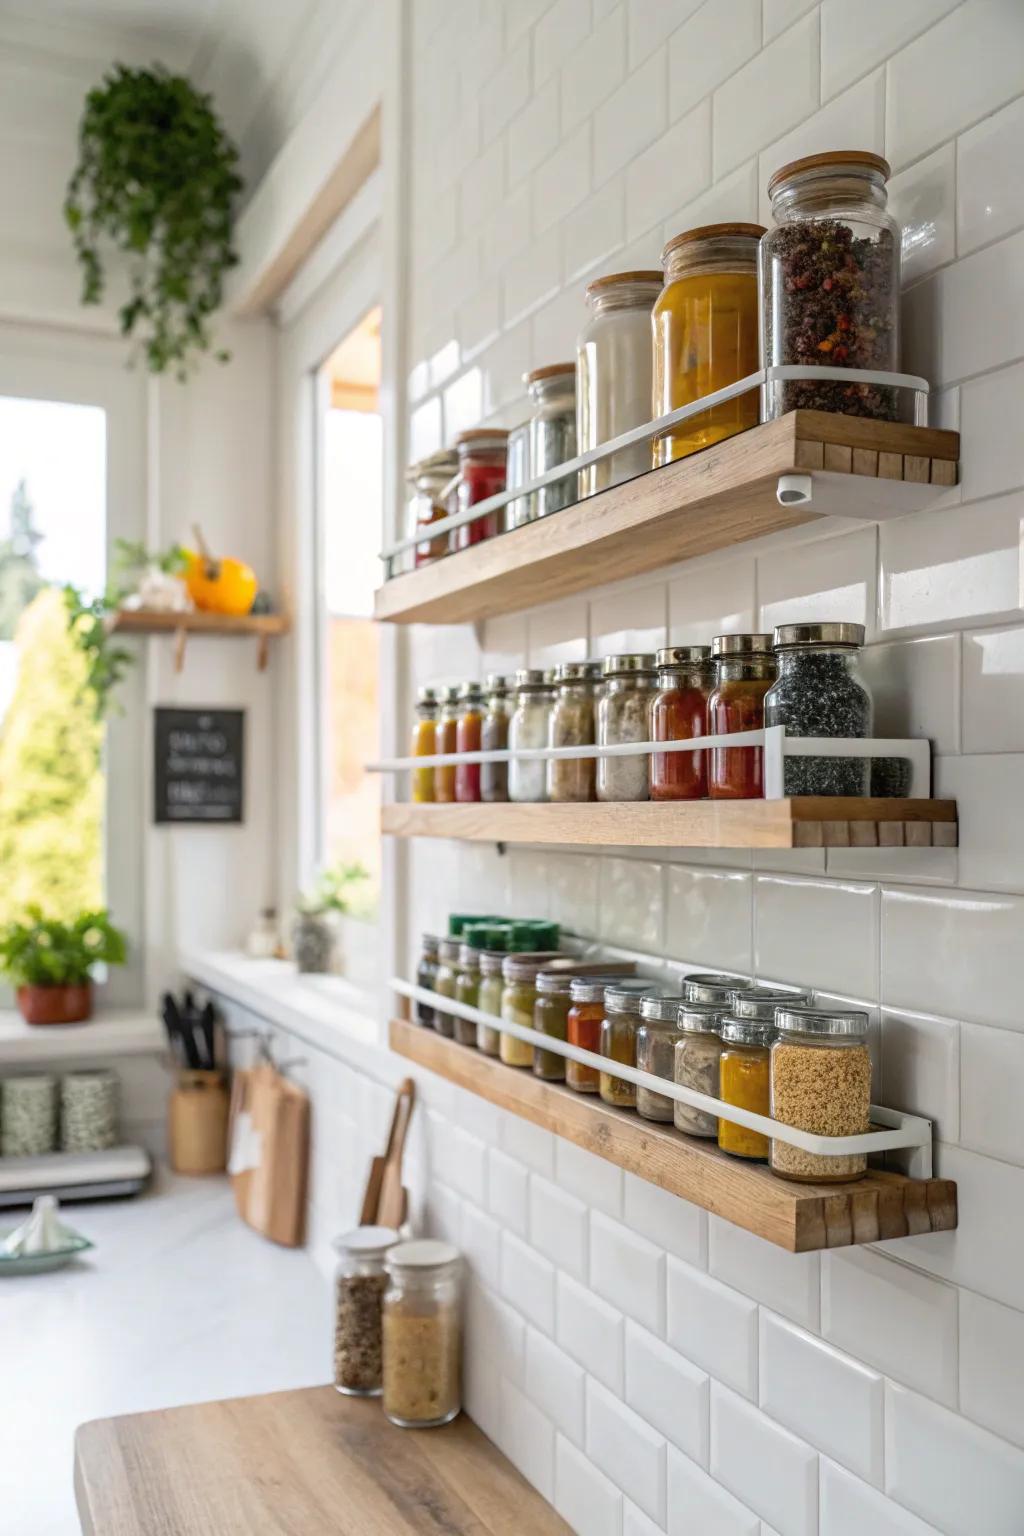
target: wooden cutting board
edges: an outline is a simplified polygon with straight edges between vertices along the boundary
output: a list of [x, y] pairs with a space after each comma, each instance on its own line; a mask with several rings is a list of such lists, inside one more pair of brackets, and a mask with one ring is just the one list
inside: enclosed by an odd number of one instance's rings
[[568, 1526], [465, 1415], [443, 1428], [419, 1431], [399, 1430], [385, 1419], [378, 1400], [347, 1398], [325, 1386], [100, 1420], [79, 1427], [75, 1445], [75, 1486], [83, 1536], [525, 1536], [572, 1536]]

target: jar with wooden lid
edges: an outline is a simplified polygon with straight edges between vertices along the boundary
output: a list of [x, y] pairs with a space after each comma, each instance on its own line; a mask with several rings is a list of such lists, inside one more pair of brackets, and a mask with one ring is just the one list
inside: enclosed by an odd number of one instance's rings
[[[439, 710], [439, 700], [436, 690], [430, 687], [419, 688], [415, 712], [416, 718], [413, 728], [410, 755], [416, 757], [433, 756], [437, 749], [437, 726]], [[435, 769], [431, 767], [413, 769], [411, 776], [411, 798], [414, 803], [430, 803], [434, 801]]]
[[[678, 1017], [682, 997], [649, 994], [640, 998], [640, 1021], [636, 1034], [636, 1064], [639, 1069], [673, 1082], [675, 1045], [680, 1036]], [[665, 1123], [673, 1122], [673, 1099], [641, 1086], [636, 1087], [636, 1107], [639, 1115], [648, 1120]]]
[[[435, 732], [436, 754], [454, 754], [457, 750], [457, 733], [460, 710], [460, 686], [452, 685], [444, 688], [441, 693], [439, 711]], [[455, 798], [456, 768], [454, 764], [435, 766], [433, 797], [437, 803], [452, 803]]]
[[[447, 500], [458, 466], [458, 456], [454, 451], [445, 449], [430, 455], [410, 465], [406, 473], [412, 492], [407, 511], [410, 537], [429, 528], [430, 524], [449, 516], [452, 509]], [[445, 533], [418, 543], [414, 550], [414, 564], [416, 568], [432, 563], [446, 555], [449, 550], [449, 535]]]
[[[478, 752], [481, 748], [481, 740], [483, 716], [483, 696], [478, 682], [468, 682], [461, 688], [456, 729], [456, 751], [461, 754]], [[458, 763], [455, 768], [455, 800], [460, 803], [475, 803], [481, 800], [481, 765], [477, 763]]]
[[[492, 673], [486, 680], [486, 705], [481, 726], [481, 749], [485, 751], [507, 750], [510, 707], [510, 694], [507, 677]], [[485, 763], [480, 764], [480, 799], [486, 803], [502, 803], [508, 801], [508, 763]]]
[[[656, 654], [659, 688], [651, 703], [651, 740], [678, 742], [707, 734], [707, 707], [713, 679], [713, 668], [708, 645], [663, 647]], [[657, 801], [702, 799], [707, 795], [706, 755], [704, 750], [650, 755], [650, 798]]]
[[[439, 999], [455, 999], [461, 949], [461, 939], [457, 937], [441, 938], [438, 951], [438, 965], [434, 987]], [[438, 1005], [435, 1010], [434, 1027], [437, 1032], [447, 1038], [452, 1038], [454, 1034], [454, 1017]]]
[[[765, 726], [785, 725], [787, 737], [869, 737], [872, 730], [872, 699], [859, 674], [858, 659], [866, 637], [864, 625], [847, 622], [818, 622], [781, 625], [773, 633], [779, 675], [764, 697]], [[863, 796], [870, 792], [870, 759], [866, 757], [784, 757], [784, 795]]]
[[386, 1254], [399, 1242], [399, 1233], [391, 1228], [365, 1225], [340, 1237], [333, 1243], [338, 1256], [335, 1274], [334, 1385], [339, 1394], [357, 1396], [379, 1396], [382, 1389], [382, 1303], [388, 1281], [385, 1265]]
[[[505, 490], [508, 432], [504, 429], [487, 427], [468, 430], [457, 436], [458, 470], [454, 510], [461, 512]], [[472, 546], [503, 531], [505, 524], [504, 511], [489, 513], [454, 530], [451, 535], [452, 549], [461, 550]]]
[[[787, 1005], [777, 1008], [774, 1021], [777, 1034], [771, 1047], [770, 1098], [772, 1118], [790, 1126], [826, 1137], [860, 1134], [870, 1130], [871, 1059], [868, 1044], [868, 1014], [859, 1011]], [[769, 1162], [773, 1172], [785, 1178], [814, 1183], [837, 1183], [859, 1178], [868, 1170], [866, 1153], [828, 1155], [807, 1152], [775, 1137], [771, 1139]]]
[[[557, 952], [525, 953], [506, 956], [502, 966], [503, 986], [501, 1005], [501, 1019], [526, 1028], [534, 1029], [534, 1012], [538, 994], [536, 980], [538, 974], [548, 962], [557, 958]], [[534, 1046], [502, 1031], [499, 1052], [500, 1059], [507, 1065], [529, 1068], [533, 1066]]]
[[[576, 456], [576, 364], [567, 362], [548, 365], [525, 374], [523, 381], [527, 388], [532, 408], [530, 423], [530, 456], [531, 478], [535, 478]], [[576, 499], [576, 474], [544, 486], [530, 498], [534, 515], [539, 518], [572, 504]]]
[[[421, 952], [417, 967], [416, 978], [417, 986], [430, 991], [436, 990], [436, 980], [439, 964], [439, 939], [432, 934], [424, 933], [421, 940]], [[417, 1022], [425, 1027], [435, 1027], [435, 1010], [432, 1003], [426, 1003], [418, 1000], [415, 1005], [415, 1017]]]
[[[723, 1018], [720, 1028], [722, 1046], [719, 1077], [720, 1087], [719, 1097], [723, 1102], [766, 1116], [770, 1115], [770, 1048], [775, 1036], [775, 1023], [738, 1019], [731, 1015]], [[754, 1161], [764, 1161], [768, 1159], [769, 1144], [767, 1136], [719, 1116], [718, 1147], [732, 1155]]]
[[[679, 1036], [674, 1048], [674, 1079], [678, 1084], [717, 1099], [720, 1091], [721, 1023], [727, 1015], [720, 1003], [683, 1000], [679, 1007], [677, 1017]], [[677, 1128], [687, 1134], [705, 1138], [717, 1138], [719, 1126], [718, 1115], [675, 1100], [673, 1119]]]
[[[766, 366], [790, 365], [899, 372], [900, 368], [900, 228], [886, 207], [889, 164], [873, 152], [849, 150], [810, 155], [786, 164], [773, 174], [768, 183], [774, 226], [761, 242], [760, 265]], [[822, 380], [773, 380], [764, 387], [766, 420], [800, 407], [893, 421], [913, 421], [912, 394], [875, 383]]]
[[[534, 1009], [534, 1028], [542, 1033], [564, 1042], [567, 1038], [567, 1025], [572, 977], [565, 973], [541, 971], [536, 977], [537, 997]], [[554, 1052], [537, 1049], [533, 1051], [533, 1069], [534, 1075], [547, 1081], [564, 1081], [566, 1076], [566, 1058]]]
[[[509, 724], [508, 743], [510, 751], [546, 748], [548, 744], [549, 718], [554, 699], [553, 687], [542, 669], [519, 669], [515, 675], [515, 704]], [[547, 796], [547, 762], [542, 758], [530, 760], [510, 760], [508, 767], [508, 796], [512, 802], [544, 802]]]
[[[577, 341], [577, 445], [581, 454], [650, 421], [652, 413], [652, 311], [663, 286], [661, 271], [631, 271], [604, 275], [589, 284], [585, 293], [590, 315]], [[582, 498], [646, 472], [651, 466], [651, 443], [643, 442], [620, 451], [579, 472], [579, 493]]]
[[[654, 309], [654, 416], [662, 415], [719, 390], [757, 371], [759, 366], [758, 245], [764, 230], [759, 224], [723, 223], [698, 227], [672, 238], [663, 249], [664, 287]], [[746, 393], [696, 414], [654, 442], [654, 463], [661, 465], [707, 447], [759, 423], [759, 392], [756, 386]]]
[[[600, 746], [649, 741], [650, 737], [650, 711], [656, 688], [655, 658], [653, 654], [639, 653], [606, 656], [603, 664], [604, 690], [597, 707], [597, 741]], [[599, 801], [646, 801], [649, 797], [649, 757], [645, 752], [597, 758], [596, 795]]]
[[[714, 686], [708, 700], [708, 734], [723, 735], [762, 729], [764, 725], [764, 698], [776, 677], [777, 670], [771, 635], [758, 633], [715, 636], [712, 642], [712, 655], [715, 665]], [[708, 775], [708, 797], [718, 799], [740, 799], [763, 798], [763, 748], [759, 745], [711, 748]]]
[[[642, 992], [634, 986], [622, 986], [616, 983], [604, 990], [604, 1010], [599, 1043], [599, 1054], [611, 1061], [632, 1067], [636, 1066], [636, 1037], [639, 1024], [641, 999], [644, 995], [657, 994], [660, 990], [650, 982]], [[637, 1090], [635, 1084], [603, 1071], [599, 1075], [599, 1095], [604, 1102], [619, 1107], [635, 1109]]]
[[747, 979], [723, 973], [703, 972], [695, 972], [684, 975], [682, 983], [682, 993], [685, 1000], [691, 1002], [710, 1003], [728, 1006], [739, 991], [748, 991], [753, 984]]
[[[608, 974], [573, 977], [570, 991], [570, 1007], [567, 1019], [567, 1038], [569, 1043], [596, 1054], [600, 1053], [601, 1029], [605, 1014], [604, 995], [607, 988], [612, 987], [642, 995], [650, 989], [650, 982], [640, 979], [632, 980], [614, 975], [610, 970]], [[575, 1091], [585, 1093], [599, 1093], [599, 1073], [597, 1069], [566, 1059], [566, 1083]]]
[[383, 1373], [383, 1410], [390, 1421], [400, 1427], [425, 1428], [447, 1424], [460, 1413], [461, 1322], [460, 1315], [460, 1255], [449, 1243], [423, 1239], [398, 1244], [387, 1252], [385, 1262], [388, 1278], [382, 1309]]
[[[590, 663], [560, 663], [555, 669], [555, 692], [549, 715], [548, 744], [551, 748], [593, 745], [596, 732], [593, 670]], [[595, 800], [595, 758], [560, 759], [549, 760], [546, 765], [547, 800], [554, 802], [586, 802]]]

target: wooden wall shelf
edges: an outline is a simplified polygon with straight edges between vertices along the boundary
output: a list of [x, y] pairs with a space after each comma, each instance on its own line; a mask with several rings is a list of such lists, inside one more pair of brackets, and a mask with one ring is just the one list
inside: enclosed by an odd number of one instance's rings
[[783, 1181], [762, 1165], [742, 1163], [709, 1144], [584, 1095], [544, 1081], [403, 1019], [390, 1021], [390, 1045], [397, 1054], [620, 1167], [793, 1253], [854, 1245], [957, 1227], [956, 1184], [939, 1178], [916, 1180], [894, 1172], [871, 1170], [863, 1179], [845, 1184], [822, 1186]]
[[258, 670], [265, 671], [269, 658], [269, 639], [289, 633], [290, 621], [284, 614], [267, 614], [230, 615], [201, 611], [182, 613], [136, 609], [121, 609], [112, 615], [107, 624], [108, 632], [141, 636], [172, 635], [176, 637], [175, 670], [180, 672], [183, 668], [187, 640], [190, 635], [230, 637], [257, 636], [259, 641]]
[[[831, 514], [877, 519], [909, 512], [936, 500], [940, 490], [957, 483], [959, 442], [958, 433], [800, 410], [746, 431], [725, 442], [586, 499], [558, 513], [386, 582], [376, 593], [375, 617], [382, 621], [448, 623], [473, 621], [547, 602], [614, 580], [642, 573]], [[810, 473], [814, 491], [812, 505], [781, 506], [775, 496], [780, 475]]]
[[958, 839], [955, 800], [803, 797], [777, 800], [558, 804], [430, 804], [388, 803], [381, 807], [381, 829], [387, 835], [539, 845], [590, 845], [626, 847], [801, 848], [844, 847], [955, 847]]

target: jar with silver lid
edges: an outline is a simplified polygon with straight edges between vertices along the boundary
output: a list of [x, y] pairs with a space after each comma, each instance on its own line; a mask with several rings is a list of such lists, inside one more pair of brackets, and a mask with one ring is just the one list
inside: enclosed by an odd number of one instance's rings
[[[656, 689], [655, 657], [652, 653], [609, 655], [603, 662], [604, 692], [599, 701], [597, 712], [597, 743], [603, 746], [650, 740], [650, 712]], [[646, 801], [649, 797], [649, 757], [643, 753], [598, 758], [596, 777], [596, 793], [598, 801]]]
[[[567, 362], [543, 366], [523, 376], [532, 404], [530, 443], [531, 477], [537, 477], [576, 457], [576, 364]], [[534, 494], [534, 515], [539, 518], [575, 503], [577, 478], [574, 474], [548, 484]]]
[[[716, 635], [712, 641], [712, 656], [715, 668], [714, 685], [708, 699], [708, 734], [725, 735], [762, 729], [764, 725], [764, 697], [776, 677], [777, 666], [770, 633]], [[710, 748], [708, 771], [708, 794], [711, 799], [740, 799], [763, 798], [763, 747], [756, 745]]]
[[683, 976], [682, 993], [685, 1000], [691, 1002], [716, 1003], [728, 1007], [737, 992], [748, 990], [752, 985], [749, 979], [729, 975], [725, 973], [695, 972]]
[[[730, 1014], [722, 1019], [720, 1030], [722, 1045], [719, 1076], [721, 1101], [767, 1117], [770, 1113], [769, 1073], [770, 1069], [770, 1047], [775, 1035], [774, 1023], [739, 1019]], [[718, 1144], [721, 1149], [735, 1156], [756, 1161], [767, 1161], [769, 1149], [768, 1138], [760, 1132], [738, 1124], [723, 1115], [719, 1118]]]
[[[857, 1135], [869, 1130], [871, 1074], [867, 1014], [859, 1011], [786, 1005], [777, 1009], [775, 1016], [776, 1037], [771, 1047], [770, 1100], [772, 1117], [785, 1124], [823, 1136]], [[860, 1178], [867, 1170], [866, 1153], [830, 1155], [807, 1152], [780, 1139], [772, 1138], [769, 1159], [772, 1171], [783, 1177], [805, 1182], [834, 1183]]]
[[[481, 727], [481, 748], [485, 751], [503, 751], [507, 749], [510, 708], [510, 694], [507, 677], [497, 674], [487, 676], [485, 687], [486, 705]], [[480, 766], [480, 799], [486, 803], [502, 803], [508, 801], [508, 766], [505, 762], [495, 763], [484, 762]]]
[[382, 1389], [382, 1302], [387, 1283], [385, 1255], [399, 1240], [399, 1232], [387, 1227], [365, 1226], [353, 1230], [335, 1240], [334, 1246], [339, 1256], [335, 1276], [334, 1383], [337, 1392], [355, 1396], [379, 1396]]
[[[869, 737], [872, 730], [872, 699], [859, 676], [858, 659], [865, 637], [865, 627], [858, 623], [824, 622], [781, 625], [773, 633], [779, 675], [764, 697], [764, 725], [784, 725], [789, 737]], [[784, 795], [863, 796], [869, 793], [870, 759], [857, 757], [784, 757]]]
[[451, 1244], [427, 1239], [400, 1243], [388, 1251], [385, 1261], [389, 1282], [383, 1301], [383, 1408], [388, 1419], [399, 1427], [426, 1428], [447, 1424], [460, 1413], [461, 1322], [460, 1317], [460, 1254]]
[[776, 1011], [779, 1007], [798, 1007], [809, 1006], [813, 1000], [813, 993], [808, 990], [769, 987], [754, 985], [734, 991], [728, 1008], [729, 1014], [738, 1019], [774, 1023]]
[[[549, 718], [554, 700], [554, 692], [546, 673], [539, 669], [519, 669], [515, 675], [515, 706], [509, 723], [508, 744], [510, 751], [546, 748], [548, 744]], [[544, 759], [520, 760], [513, 758], [508, 764], [508, 798], [514, 802], [544, 802], [547, 797], [547, 764]]]
[[[559, 664], [555, 669], [555, 695], [549, 718], [548, 745], [553, 748], [591, 745], [595, 740], [594, 673], [589, 662]], [[553, 802], [587, 802], [595, 799], [595, 758], [576, 758], [547, 761], [547, 799]]]
[[[720, 1028], [726, 1011], [719, 1004], [697, 1001], [683, 1001], [678, 1008], [677, 1017], [679, 1036], [674, 1048], [674, 1080], [680, 1085], [715, 1098], [719, 1097], [719, 1071], [722, 1046]], [[674, 1106], [674, 1122], [677, 1128], [687, 1134], [707, 1138], [717, 1138], [719, 1123], [716, 1115], [676, 1100]]]
[[[676, 1042], [680, 1035], [678, 1016], [682, 999], [678, 996], [664, 997], [653, 994], [640, 998], [640, 1022], [636, 1035], [636, 1064], [639, 1069], [672, 1082], [674, 1075], [674, 1055]], [[638, 1085], [636, 1092], [636, 1108], [640, 1117], [656, 1122], [673, 1123], [673, 1099]]]
[[[615, 983], [604, 990], [604, 1015], [600, 1031], [599, 1054], [611, 1061], [632, 1067], [636, 1067], [636, 1040], [642, 995], [658, 994], [659, 988], [653, 983], [649, 983], [645, 993], [641, 993], [634, 983], [621, 984]], [[602, 1071], [599, 1075], [599, 1095], [603, 1101], [617, 1107], [636, 1109], [637, 1090], [634, 1084], [617, 1076]]]
[[[506, 491], [516, 490], [532, 478], [530, 450], [531, 422], [527, 420], [509, 431], [507, 443], [506, 472]], [[522, 496], [508, 502], [505, 509], [505, 529], [510, 530], [536, 518], [536, 499], [532, 496]]]

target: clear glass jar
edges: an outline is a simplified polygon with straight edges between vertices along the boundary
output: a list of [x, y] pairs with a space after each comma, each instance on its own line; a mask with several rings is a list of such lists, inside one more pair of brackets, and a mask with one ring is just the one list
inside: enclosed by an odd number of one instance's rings
[[[863, 1012], [786, 1005], [778, 1009], [774, 1018], [777, 1036], [771, 1047], [770, 1086], [771, 1115], [779, 1122], [816, 1134], [834, 1136], [859, 1134], [870, 1130], [871, 1059], [867, 1041], [869, 1017]], [[771, 1139], [769, 1160], [772, 1171], [785, 1178], [814, 1183], [837, 1183], [860, 1178], [867, 1170], [867, 1154], [812, 1154], [776, 1138]]]
[[[434, 988], [439, 997], [454, 1000], [456, 996], [456, 987], [461, 949], [461, 939], [450, 937], [441, 940], [439, 946], [439, 961]], [[452, 1038], [454, 1034], [454, 1017], [439, 1007], [435, 1010], [434, 1027], [437, 1032], [447, 1038]]]
[[[410, 756], [432, 756], [437, 749], [436, 743], [439, 706], [436, 691], [428, 686], [419, 690], [415, 712], [416, 720], [413, 727]], [[430, 803], [434, 801], [435, 769], [430, 767], [412, 770], [411, 779], [411, 798], [414, 803]]]
[[[492, 673], [486, 680], [486, 707], [481, 726], [481, 748], [486, 751], [507, 750], [510, 707], [510, 700], [507, 677]], [[480, 767], [480, 799], [487, 803], [502, 803], [508, 801], [508, 767], [506, 763], [482, 763]]]
[[[534, 1011], [537, 998], [536, 977], [545, 965], [558, 957], [555, 952], [508, 955], [501, 968], [504, 983], [501, 1004], [501, 1018], [525, 1028], [534, 1028]], [[510, 1066], [532, 1068], [534, 1058], [534, 1046], [509, 1034], [502, 1032], [498, 1054], [502, 1062]]]
[[[670, 240], [662, 252], [665, 286], [654, 310], [654, 415], [665, 414], [756, 372], [759, 366], [758, 243], [765, 230], [758, 224], [724, 223], [694, 228]], [[655, 465], [662, 465], [719, 442], [759, 423], [759, 394], [757, 389], [699, 413], [653, 443]]]
[[[601, 1027], [605, 1016], [604, 993], [609, 986], [622, 990], [631, 990], [640, 995], [650, 990], [650, 982], [640, 979], [633, 980], [611, 974], [596, 976], [573, 977], [570, 991], [570, 1007], [567, 1019], [567, 1040], [580, 1048], [596, 1054], [600, 1053]], [[566, 1061], [566, 1084], [575, 1091], [583, 1093], [599, 1093], [599, 1071], [571, 1060]]]
[[[549, 715], [548, 745], [554, 748], [589, 745], [595, 742], [594, 680], [590, 663], [561, 663], [555, 670], [555, 697]], [[564, 759], [546, 762], [547, 800], [554, 802], [586, 802], [595, 800], [595, 758]]]
[[682, 985], [682, 995], [686, 1001], [713, 1004], [729, 1005], [739, 991], [747, 992], [753, 984], [749, 980], [725, 973], [695, 972], [684, 975]]
[[[500, 1017], [504, 984], [501, 971], [506, 954], [500, 951], [482, 951], [480, 958], [480, 971], [481, 977], [477, 1005], [481, 1011], [495, 1017]], [[499, 1028], [480, 1024], [477, 1028], [477, 1046], [481, 1053], [493, 1057], [499, 1057], [501, 1034]]]
[[[767, 634], [737, 634], [713, 637], [712, 654], [715, 665], [715, 684], [708, 701], [708, 734], [720, 735], [764, 728], [764, 697], [776, 677], [776, 662], [772, 646], [772, 636]], [[708, 792], [711, 799], [763, 799], [763, 749], [760, 745], [734, 748], [711, 748], [708, 772]]]
[[[515, 703], [508, 730], [508, 744], [511, 751], [544, 748], [548, 745], [549, 717], [554, 700], [554, 694], [544, 672], [538, 669], [519, 669], [515, 675]], [[512, 760], [508, 766], [508, 796], [512, 802], [542, 802], [546, 800], [546, 763], [543, 759], [520, 761]]]
[[[658, 987], [649, 983], [642, 992], [634, 986], [621, 986], [617, 983], [604, 989], [604, 1011], [599, 1042], [599, 1054], [607, 1059], [632, 1067], [636, 1067], [636, 1036], [639, 1023], [641, 996], [658, 994]], [[619, 1107], [635, 1109], [637, 1092], [635, 1084], [602, 1071], [599, 1075], [599, 1095], [604, 1102]]]
[[[409, 466], [406, 474], [413, 493], [407, 507], [408, 529], [410, 537], [451, 514], [447, 496], [458, 466], [458, 455], [450, 450], [441, 450]], [[414, 564], [416, 568], [432, 563], [449, 552], [449, 534], [443, 534], [417, 544], [414, 551]]]
[[[775, 1033], [775, 1024], [738, 1019], [730, 1015], [723, 1019], [720, 1027], [722, 1050], [720, 1059], [719, 1096], [722, 1101], [766, 1116], [770, 1115], [770, 1049]], [[769, 1146], [768, 1137], [721, 1117], [719, 1118], [718, 1147], [734, 1156], [757, 1161], [767, 1161]]]
[[[683, 1001], [678, 1010], [679, 1038], [674, 1049], [674, 1080], [682, 1086], [718, 1099], [720, 1090], [721, 1023], [726, 1015], [724, 1008], [715, 1002]], [[719, 1128], [718, 1116], [676, 1100], [673, 1117], [676, 1128], [689, 1135], [717, 1139]]]
[[809, 991], [797, 989], [754, 986], [734, 991], [728, 1009], [730, 1016], [744, 1021], [752, 1020], [774, 1025], [778, 1007], [799, 1007], [810, 1006], [814, 995]]
[[[480, 952], [471, 939], [477, 928], [472, 927], [466, 931], [467, 942], [463, 942], [460, 948], [458, 971], [456, 975], [454, 998], [457, 1002], [475, 1008], [479, 1006], [479, 994], [481, 982]], [[459, 1044], [477, 1048], [477, 1024], [455, 1015], [453, 1019], [453, 1036]]]
[[[591, 314], [577, 341], [577, 451], [582, 454], [652, 419], [652, 311], [663, 286], [661, 271], [633, 271], [606, 275], [591, 282], [585, 291]], [[646, 472], [651, 466], [650, 444], [645, 442], [623, 450], [579, 472], [579, 496], [585, 497]]]
[[[569, 974], [541, 971], [536, 978], [537, 997], [534, 1009], [534, 1028], [542, 1033], [564, 1042], [567, 1038], [567, 1026], [572, 978]], [[533, 1051], [533, 1071], [536, 1076], [548, 1081], [564, 1081], [566, 1077], [566, 1058], [554, 1052], [537, 1049]]]
[[[764, 697], [765, 726], [785, 725], [788, 736], [866, 738], [872, 734], [872, 700], [860, 677], [858, 663], [865, 636], [864, 626], [855, 623], [826, 622], [782, 625], [774, 630], [774, 644], [778, 662], [778, 677]], [[785, 795], [864, 796], [870, 792], [870, 758], [785, 757], [783, 766]]]
[[[460, 710], [460, 689], [456, 684], [444, 688], [441, 695], [439, 714], [435, 730], [436, 752], [440, 754], [449, 754], [457, 752], [457, 728]], [[434, 767], [434, 782], [433, 799], [439, 803], [450, 803], [454, 801], [456, 768], [454, 764]]]
[[[532, 407], [530, 445], [531, 476], [537, 477], [576, 456], [576, 363], [559, 363], [536, 369], [524, 376]], [[531, 510], [533, 516], [540, 518], [572, 504], [576, 499], [576, 475], [553, 482], [535, 493]]]
[[[506, 461], [506, 490], [513, 490], [524, 484], [532, 477], [530, 451], [531, 423], [527, 421], [510, 430], [508, 437]], [[523, 496], [508, 502], [505, 509], [505, 529], [512, 529], [533, 520], [536, 516], [534, 496]]]
[[[416, 982], [418, 986], [431, 991], [436, 990], [436, 981], [439, 963], [439, 940], [436, 936], [424, 933], [421, 942], [421, 952], [417, 967]], [[426, 1027], [435, 1027], [435, 1008], [431, 1005], [418, 1000], [415, 1005], [416, 1022]]]
[[447, 1424], [460, 1413], [461, 1322], [460, 1317], [460, 1254], [451, 1244], [430, 1240], [400, 1243], [385, 1256], [388, 1282], [382, 1309], [383, 1357], [383, 1408], [388, 1419], [399, 1427], [424, 1428]]
[[[651, 739], [655, 741], [674, 741], [690, 739], [707, 734], [707, 708], [713, 675], [709, 647], [699, 645], [662, 648], [657, 652], [658, 690], [651, 704]], [[706, 753], [701, 751], [651, 755], [650, 768], [650, 796], [653, 801], [705, 799], [707, 793]]]
[[334, 1383], [339, 1394], [358, 1396], [380, 1396], [382, 1388], [382, 1303], [388, 1280], [385, 1268], [386, 1254], [399, 1242], [399, 1234], [392, 1228], [365, 1225], [335, 1239], [334, 1246], [338, 1256], [335, 1272]]
[[[608, 655], [603, 664], [605, 687], [597, 708], [597, 743], [602, 746], [630, 742], [643, 742], [650, 739], [650, 711], [656, 688], [655, 657], [651, 654]], [[649, 797], [649, 757], [641, 753], [597, 759], [596, 796], [599, 801], [646, 801]]]
[[[458, 454], [458, 479], [453, 510], [460, 512], [504, 491], [506, 482], [507, 430], [487, 427], [462, 432], [455, 441]], [[491, 513], [454, 529], [450, 537], [453, 549], [462, 550], [494, 536], [505, 528], [504, 511]]]
[[[900, 372], [900, 228], [886, 208], [889, 167], [883, 158], [867, 151], [839, 151], [805, 157], [785, 165], [768, 180], [774, 226], [761, 242], [760, 263], [766, 366], [798, 365]], [[765, 386], [765, 419], [771, 419], [799, 407], [892, 421], [913, 420], [912, 393], [870, 383], [780, 379]]]
[[[483, 696], [478, 683], [468, 682], [460, 692], [458, 717], [456, 725], [456, 751], [461, 754], [480, 751], [483, 716]], [[475, 803], [481, 800], [480, 763], [460, 763], [455, 766], [455, 800], [460, 803]]]
[[[640, 999], [640, 1022], [636, 1036], [636, 1064], [637, 1068], [672, 1082], [674, 1075], [674, 1056], [676, 1040], [681, 1036], [677, 1019], [682, 998], [647, 995]], [[636, 1090], [636, 1109], [641, 1118], [662, 1123], [672, 1123], [674, 1100], [639, 1085]]]

